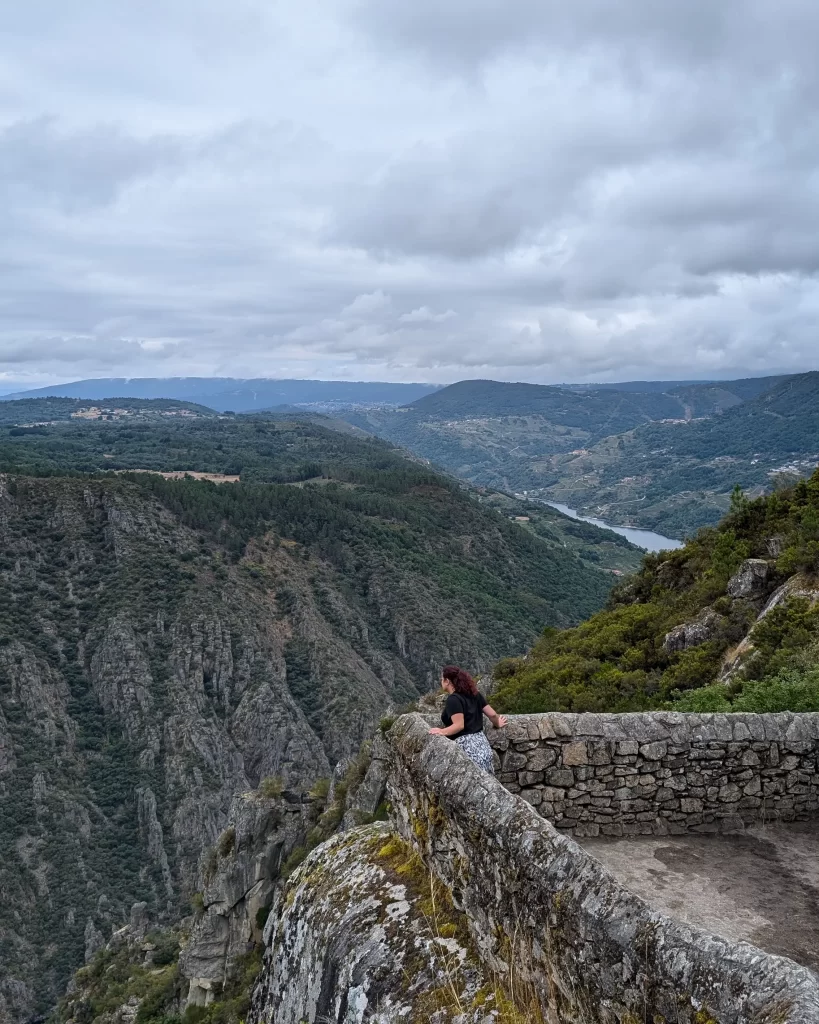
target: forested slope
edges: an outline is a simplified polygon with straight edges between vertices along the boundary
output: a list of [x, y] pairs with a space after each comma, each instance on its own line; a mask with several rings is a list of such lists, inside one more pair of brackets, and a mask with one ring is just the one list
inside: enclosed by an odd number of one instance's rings
[[652, 423], [618, 437], [607, 438], [585, 452], [555, 457], [542, 467], [541, 482], [545, 496], [583, 508], [592, 508], [608, 516], [625, 515], [637, 525], [682, 537], [704, 524], [716, 522], [727, 509], [730, 492], [735, 484], [757, 494], [776, 485], [776, 477], [809, 474], [819, 462], [819, 371], [785, 378], [771, 390], [727, 410], [723, 414], [674, 424]]
[[730, 513], [717, 528], [704, 529], [681, 550], [647, 556], [642, 570], [613, 594], [609, 607], [577, 627], [566, 630], [547, 629], [527, 658], [504, 661], [495, 669], [499, 684], [495, 702], [507, 711], [528, 712], [551, 709], [579, 711], [624, 711], [666, 707], [687, 710], [819, 710], [819, 477], [819, 473], [787, 490], [749, 501], [736, 491]]
[[[544, 622], [569, 625], [602, 606], [613, 578], [562, 546], [483, 504], [459, 485], [389, 451], [381, 441], [344, 436], [311, 423], [196, 421], [166, 425], [123, 423], [62, 424], [31, 435], [7, 431], [0, 441], [0, 658], [0, 1020], [18, 1020], [52, 1005], [85, 953], [124, 921], [132, 902], [145, 900], [152, 920], [175, 919], [193, 891], [196, 859], [223, 829], [231, 798], [271, 775], [295, 792], [311, 785], [370, 735], [382, 715], [434, 685], [442, 662], [459, 661], [478, 671], [529, 646]], [[110, 463], [124, 468], [225, 470], [235, 465], [250, 482], [224, 485], [148, 474], [88, 473]]]
[[672, 386], [666, 392], [577, 389], [480, 381], [459, 382], [400, 410], [364, 410], [345, 414], [350, 423], [397, 443], [467, 480], [564, 503], [585, 513], [619, 524], [655, 530], [682, 539], [701, 526], [717, 522], [726, 511], [734, 484], [759, 493], [772, 486], [775, 474], [807, 475], [819, 462], [819, 372], [798, 375]]

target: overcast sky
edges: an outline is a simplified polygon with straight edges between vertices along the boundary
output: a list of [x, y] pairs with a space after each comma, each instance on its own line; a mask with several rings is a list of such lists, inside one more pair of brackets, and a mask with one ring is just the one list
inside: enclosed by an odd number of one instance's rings
[[1, 6], [0, 29], [0, 384], [35, 384], [96, 376], [236, 375], [441, 381], [478, 377], [547, 382], [669, 377], [720, 377], [819, 368], [819, 6], [812, 0], [164, 0], [28, 0]]

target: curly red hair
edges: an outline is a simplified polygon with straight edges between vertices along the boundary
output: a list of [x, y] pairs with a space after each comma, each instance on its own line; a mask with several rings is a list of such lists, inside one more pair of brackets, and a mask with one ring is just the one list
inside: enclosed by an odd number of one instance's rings
[[452, 683], [456, 693], [473, 696], [477, 693], [477, 686], [471, 675], [464, 670], [454, 665], [448, 665], [443, 668], [442, 673], [442, 677]]

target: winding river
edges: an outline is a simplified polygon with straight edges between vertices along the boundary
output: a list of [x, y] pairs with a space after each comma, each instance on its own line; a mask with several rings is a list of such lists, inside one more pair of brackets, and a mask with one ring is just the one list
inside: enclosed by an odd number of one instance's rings
[[665, 537], [652, 531], [616, 526], [610, 524], [600, 519], [581, 515], [575, 510], [562, 503], [547, 501], [545, 503], [571, 518], [592, 524], [598, 527], [609, 530], [624, 537], [637, 546], [651, 552], [680, 548], [684, 546], [681, 541]]

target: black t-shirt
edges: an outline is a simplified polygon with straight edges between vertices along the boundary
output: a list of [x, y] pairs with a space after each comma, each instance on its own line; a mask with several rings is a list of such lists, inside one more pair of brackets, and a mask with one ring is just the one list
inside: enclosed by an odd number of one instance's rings
[[460, 732], [448, 738], [455, 739], [458, 735], [480, 733], [483, 729], [483, 709], [488, 703], [481, 693], [470, 695], [454, 693], [447, 696], [442, 717], [442, 721], [445, 727], [452, 725], [452, 716], [456, 714], [464, 714], [464, 729]]

